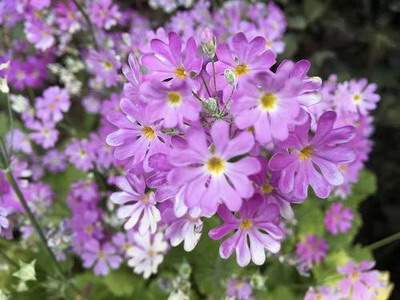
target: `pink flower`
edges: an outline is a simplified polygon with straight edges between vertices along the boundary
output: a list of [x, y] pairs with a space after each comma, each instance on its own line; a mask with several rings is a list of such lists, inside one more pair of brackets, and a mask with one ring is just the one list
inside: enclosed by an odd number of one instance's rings
[[327, 211], [325, 215], [324, 221], [325, 227], [327, 231], [334, 235], [347, 232], [351, 227], [353, 218], [353, 214], [350, 208], [346, 208], [340, 203], [333, 203]]
[[110, 269], [116, 269], [121, 265], [122, 259], [117, 253], [116, 248], [112, 244], [108, 243], [100, 244], [98, 240], [92, 239], [85, 244], [85, 252], [82, 254], [83, 264], [85, 268], [90, 268], [94, 266], [94, 274], [103, 276], [108, 274]]
[[298, 261], [298, 267], [301, 272], [305, 272], [311, 269], [314, 265], [319, 263], [326, 257], [328, 249], [328, 244], [325, 240], [314, 235], [309, 235], [304, 238], [304, 240], [296, 245], [296, 254]]
[[239, 265], [243, 267], [249, 264], [251, 259], [256, 265], [262, 265], [265, 261], [265, 249], [273, 253], [277, 253], [280, 249], [280, 242], [284, 237], [284, 232], [279, 225], [279, 207], [274, 204], [265, 204], [260, 196], [256, 196], [245, 202], [239, 212], [239, 218], [233, 214], [224, 206], [220, 206], [218, 210], [218, 214], [225, 223], [209, 231], [209, 237], [217, 241], [233, 231], [235, 233], [225, 240], [220, 247], [220, 256], [225, 259], [231, 256], [232, 252], [236, 250], [236, 259]]
[[146, 102], [148, 103], [146, 107], [148, 114], [153, 116], [152, 119], [161, 119], [164, 127], [169, 128], [178, 126], [182, 129], [184, 126], [184, 121], [198, 121], [201, 107], [198, 100], [192, 95], [192, 90], [185, 81], [179, 84], [166, 85], [155, 81], [152, 81], [143, 88], [143, 94]]
[[318, 125], [314, 136], [309, 134], [310, 126], [310, 119], [301, 126], [296, 126], [294, 132], [289, 135], [288, 139], [282, 142], [278, 147], [278, 152], [273, 155], [269, 163], [269, 167], [274, 171], [281, 171], [281, 176], [279, 182], [279, 188], [284, 193], [292, 193], [298, 199], [305, 199], [308, 193], [307, 189], [310, 184], [318, 197], [323, 198], [327, 198], [331, 192], [332, 186], [336, 186], [342, 184], [344, 180], [342, 173], [340, 172], [339, 165], [352, 162], [355, 158], [353, 151], [349, 149], [346, 145], [354, 136], [354, 127], [348, 126], [334, 128], [334, 124], [336, 119], [336, 113], [331, 111], [323, 114], [318, 121]]
[[355, 300], [364, 299], [369, 300], [376, 299], [376, 293], [377, 288], [382, 287], [382, 285], [378, 271], [371, 270], [374, 266], [375, 263], [371, 261], [363, 261], [358, 264], [350, 260], [346, 265], [338, 268], [338, 272], [346, 277], [338, 283], [340, 290], [342, 294], [346, 299]]
[[180, 81], [187, 80], [199, 74], [202, 68], [202, 57], [198, 54], [196, 42], [193, 37], [187, 40], [185, 48], [182, 50], [182, 40], [176, 33], [172, 32], [168, 34], [168, 44], [158, 39], [153, 39], [151, 42], [151, 47], [154, 53], [155, 54], [147, 54], [142, 57], [142, 62], [152, 73], [153, 77], [163, 81], [167, 79], [172, 79], [172, 81]]
[[121, 205], [117, 213], [118, 217], [124, 219], [128, 218], [124, 226], [125, 230], [131, 229], [138, 224], [138, 229], [141, 234], [144, 234], [148, 231], [155, 233], [157, 229], [157, 224], [161, 219], [160, 212], [156, 206], [157, 200], [155, 192], [151, 190], [147, 191], [146, 183], [142, 177], [138, 177], [132, 174], [127, 174], [126, 177], [122, 177], [117, 180], [116, 185], [123, 191], [113, 193], [110, 198], [115, 204]]
[[148, 160], [151, 155], [161, 152], [165, 148], [165, 144], [168, 140], [168, 136], [162, 133], [160, 122], [156, 123], [154, 118], [147, 111], [143, 111], [143, 107], [133, 103], [130, 100], [123, 98], [120, 105], [123, 113], [117, 112], [108, 115], [108, 120], [118, 128], [118, 129], [107, 136], [106, 141], [108, 145], [115, 147], [114, 154], [115, 159], [120, 160], [129, 159], [133, 165], [143, 163], [146, 170], [151, 169], [148, 165]]
[[46, 89], [44, 92], [42, 97], [37, 98], [35, 105], [37, 116], [44, 121], [59, 122], [63, 117], [63, 113], [66, 113], [69, 109], [71, 103], [70, 102], [69, 96], [67, 91], [57, 86], [53, 86]]
[[220, 203], [225, 203], [228, 208], [234, 211], [238, 211], [242, 204], [242, 199], [251, 197], [254, 192], [252, 184], [248, 177], [250, 175], [258, 172], [260, 168], [259, 163], [256, 158], [250, 157], [245, 157], [236, 161], [231, 161], [234, 157], [239, 157], [248, 153], [254, 147], [254, 142], [253, 138], [249, 132], [242, 132], [231, 140], [229, 135], [230, 126], [226, 123], [222, 121], [218, 121], [211, 127], [211, 143], [208, 142], [204, 131], [192, 128], [187, 132], [186, 139], [188, 144], [187, 148], [181, 149], [174, 149], [171, 154], [171, 164], [175, 167], [168, 175], [168, 180], [170, 184], [181, 188], [184, 201], [188, 207], [200, 207], [205, 215], [212, 215], [216, 211]]
[[118, 20], [121, 18], [121, 14], [117, 5], [111, 0], [97, 0], [92, 2], [89, 9], [90, 17], [91, 21], [98, 27], [108, 30], [112, 27], [117, 24]]

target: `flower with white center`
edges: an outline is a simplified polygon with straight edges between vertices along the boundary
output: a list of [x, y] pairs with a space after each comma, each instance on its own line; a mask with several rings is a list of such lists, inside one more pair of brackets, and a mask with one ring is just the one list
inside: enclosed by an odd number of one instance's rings
[[131, 258], [128, 261], [128, 265], [134, 268], [134, 272], [138, 274], [142, 274], [145, 279], [149, 278], [151, 274], [157, 273], [158, 266], [160, 265], [163, 260], [165, 252], [166, 252], [168, 245], [164, 239], [163, 235], [160, 231], [153, 236], [148, 232], [143, 235], [139, 233], [134, 233], [134, 239], [135, 245], [127, 251], [127, 255]]

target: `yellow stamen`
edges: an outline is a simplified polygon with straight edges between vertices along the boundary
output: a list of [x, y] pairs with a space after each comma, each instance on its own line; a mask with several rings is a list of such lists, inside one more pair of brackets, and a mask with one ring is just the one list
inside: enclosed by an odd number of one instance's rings
[[187, 74], [185, 69], [182, 67], [178, 67], [175, 71], [175, 73], [176, 77], [177, 77], [182, 80], [186, 78]]
[[146, 126], [144, 127], [143, 127], [142, 131], [144, 136], [149, 140], [153, 140], [156, 136], [156, 134], [153, 128], [149, 127], [150, 126]]
[[300, 160], [305, 160], [309, 159], [312, 155], [314, 151], [315, 150], [311, 147], [313, 146], [307, 146], [303, 148], [298, 155], [299, 155]]
[[167, 102], [172, 106], [179, 106], [182, 102], [182, 98], [179, 92], [168, 92], [167, 97]]
[[103, 64], [104, 68], [107, 70], [111, 70], [113, 68], [113, 64], [112, 63], [108, 61], [104, 61]]
[[356, 104], [357, 103], [361, 102], [362, 98], [362, 96], [361, 95], [357, 93], [358, 94], [354, 94], [353, 96], [353, 100]]
[[219, 157], [215, 156], [208, 160], [206, 164], [207, 168], [208, 171], [213, 175], [219, 175], [223, 173], [225, 169], [225, 165], [224, 160]]
[[241, 76], [247, 74], [249, 72], [249, 68], [248, 65], [244, 64], [239, 64], [235, 67], [234, 71], [237, 76]]
[[251, 220], [247, 219], [243, 219], [240, 224], [239, 226], [241, 230], [248, 230], [252, 228], [253, 224], [253, 222]]
[[261, 96], [260, 101], [261, 109], [264, 111], [274, 111], [277, 105], [277, 96], [272, 93], [265, 93]]
[[262, 193], [266, 194], [270, 194], [274, 189], [272, 185], [268, 183], [266, 183], [262, 185], [261, 188]]

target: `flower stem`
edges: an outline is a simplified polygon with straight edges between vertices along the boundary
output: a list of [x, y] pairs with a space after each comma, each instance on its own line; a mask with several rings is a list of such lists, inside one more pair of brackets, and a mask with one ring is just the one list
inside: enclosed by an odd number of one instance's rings
[[78, 1], [79, 0], [72, 0], [72, 1], [80, 12], [84, 18], [86, 22], [92, 39], [95, 49], [98, 50], [99, 48], [97, 41], [95, 37], [93, 26], [92, 22], [91, 22], [90, 18], [83, 7]]
[[5, 169], [5, 173], [7, 180], [13, 189], [17, 197], [24, 208], [29, 218], [31, 223], [39, 236], [42, 243], [52, 260], [57, 270], [64, 279], [66, 279], [62, 270], [61, 266], [57, 260], [54, 253], [49, 246], [46, 238], [39, 224], [31, 210], [22, 192], [19, 187], [19, 186], [14, 177], [10, 168]]
[[398, 240], [400, 240], [400, 232], [398, 232], [396, 233], [378, 241], [371, 244], [366, 247], [367, 249], [371, 250], [375, 250], [386, 245]]

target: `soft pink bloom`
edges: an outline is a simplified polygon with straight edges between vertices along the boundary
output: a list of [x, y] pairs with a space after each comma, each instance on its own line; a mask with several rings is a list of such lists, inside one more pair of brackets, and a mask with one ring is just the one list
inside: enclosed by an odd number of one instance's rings
[[325, 227], [327, 231], [334, 235], [341, 233], [346, 233], [351, 227], [353, 218], [353, 214], [350, 208], [347, 208], [340, 203], [333, 203], [329, 209], [326, 212], [324, 220]]

